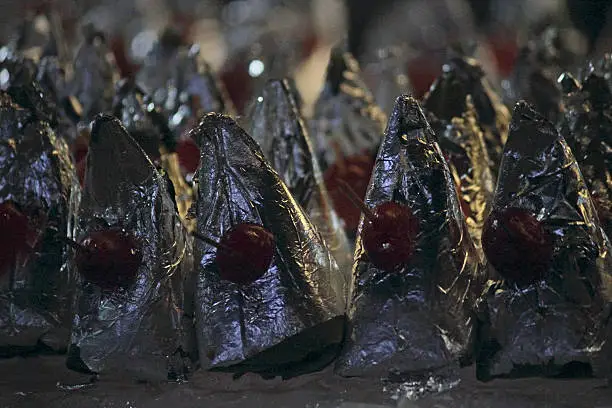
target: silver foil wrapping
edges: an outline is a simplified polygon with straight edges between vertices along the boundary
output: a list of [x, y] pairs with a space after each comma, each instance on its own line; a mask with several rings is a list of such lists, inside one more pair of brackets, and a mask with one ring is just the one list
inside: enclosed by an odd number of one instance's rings
[[91, 120], [99, 113], [110, 112], [114, 93], [114, 84], [118, 77], [117, 69], [111, 57], [104, 35], [90, 28], [85, 31], [85, 37], [75, 54], [73, 64], [74, 74], [69, 84], [69, 94], [74, 96], [79, 102], [82, 107], [83, 120], [87, 121]]
[[[48, 347], [56, 351], [65, 350], [68, 345], [73, 308], [74, 273], [69, 264], [71, 251], [63, 238], [74, 238], [75, 219], [80, 195], [80, 190], [66, 144], [62, 138], [56, 136], [49, 124], [38, 119], [36, 112], [19, 105], [5, 92], [0, 92], [0, 202], [11, 201], [28, 217], [33, 236], [29, 239], [32, 250], [18, 255], [14, 267], [0, 273], [0, 357], [32, 349], [38, 346]], [[20, 233], [18, 231], [2, 231], [2, 234]], [[23, 84], [25, 90], [28, 84]]]
[[382, 203], [392, 201], [408, 206], [420, 222], [412, 259], [391, 273], [380, 269], [370, 262], [362, 243], [363, 216], [361, 222], [355, 255], [354, 279], [348, 312], [349, 326], [345, 346], [337, 362], [336, 371], [343, 376], [365, 376], [400, 381], [423, 379], [436, 375], [451, 376], [462, 360], [469, 361], [472, 351], [475, 325], [471, 310], [486, 281], [460, 209], [452, 178], [446, 162], [418, 103], [412, 97], [400, 96], [388, 124], [365, 200], [365, 205], [372, 208]]
[[482, 131], [478, 124], [475, 110], [470, 97], [466, 104], [466, 111], [459, 117], [452, 118], [450, 122], [441, 121], [430, 114], [429, 121], [436, 134], [438, 143], [446, 158], [457, 189], [461, 207], [473, 241], [482, 256], [481, 239], [481, 234], [485, 219], [489, 212], [495, 186], [495, 178], [489, 165], [490, 161]]
[[188, 47], [171, 45], [160, 41], [152, 50], [145, 60], [144, 65], [137, 77], [147, 93], [152, 96], [153, 101], [164, 109], [169, 119], [169, 126], [178, 137], [196, 124], [197, 119], [205, 113], [214, 112], [235, 115], [235, 110], [223, 86], [207, 63], [201, 59], [199, 46], [195, 45]]
[[37, 80], [45, 91], [48, 97], [57, 107], [58, 122], [56, 128], [56, 133], [62, 136], [68, 141], [73, 141], [77, 136], [77, 129], [76, 124], [80, 119], [82, 112], [82, 108], [76, 99], [67, 94], [67, 85], [62, 67], [58, 58], [53, 56], [45, 56], [39, 62], [36, 77]]
[[53, 129], [58, 125], [58, 113], [56, 101], [47, 94], [41, 84], [36, 80], [37, 68], [36, 64], [31, 60], [10, 52], [3, 47], [0, 57], [0, 69], [4, 74], [3, 80], [0, 84], [0, 89], [10, 95], [13, 101], [29, 111], [37, 119], [48, 123]]
[[385, 114], [390, 115], [393, 109], [396, 98], [401, 95], [411, 93], [411, 85], [407, 74], [408, 60], [408, 51], [406, 46], [393, 46], [381, 48], [376, 51], [376, 57], [374, 61], [365, 65], [363, 71], [363, 75], [374, 95], [375, 101], [381, 108]]
[[338, 264], [340, 271], [348, 277], [352, 268], [353, 252], [345, 233], [340, 219], [334, 210], [323, 180], [319, 164], [314, 152], [313, 147], [294, 98], [295, 91], [287, 80], [271, 80], [266, 85], [252, 107], [249, 116], [249, 131], [270, 163], [280, 176], [297, 202], [304, 210], [325, 241]]
[[174, 192], [173, 194], [183, 223], [191, 228], [193, 221], [187, 219], [187, 213], [193, 201], [193, 191], [181, 173], [178, 158], [175, 152], [176, 144], [175, 136], [168, 126], [166, 117], [163, 112], [132, 79], [124, 79], [118, 82], [113, 108], [114, 115], [120, 119], [130, 134], [139, 144], [152, 161], [166, 174], [172, 184]]
[[373, 96], [366, 86], [362, 79], [358, 62], [341, 46], [337, 46], [332, 50], [323, 89], [315, 105], [313, 116], [310, 123], [311, 134], [318, 159], [324, 171], [338, 159], [337, 154], [340, 153], [344, 156], [363, 154], [375, 155], [381, 140], [381, 136], [384, 129], [386, 118], [382, 111], [374, 102]]
[[199, 240], [194, 243], [198, 274], [196, 301], [196, 327], [201, 367], [242, 373], [248, 371], [287, 377], [319, 369], [328, 364], [336, 355], [343, 337], [345, 321], [345, 276], [339, 269], [324, 241], [277, 173], [268, 162], [255, 141], [228, 116], [209, 113], [191, 133], [201, 148], [201, 163], [198, 171], [196, 208], [198, 233], [218, 241], [229, 228], [241, 222], [260, 224], [274, 235], [276, 244], [274, 258], [267, 272], [255, 282], [240, 286], [220, 279], [215, 260], [216, 248]]
[[571, 149], [583, 175], [592, 198], [601, 224], [608, 237], [612, 237], [612, 93], [609, 87], [609, 81], [606, 77], [605, 71], [594, 71], [587, 76], [582, 84], [576, 83], [568, 73], [563, 76], [566, 90], [565, 101], [566, 110], [559, 127], [561, 133]]
[[133, 379], [150, 381], [182, 378], [188, 368], [185, 346], [189, 335], [183, 328], [189, 328], [189, 323], [183, 321], [183, 283], [192, 269], [190, 244], [165, 179], [158, 172], [142, 150], [117, 119], [110, 116], [100, 116], [93, 122], [82, 202], [77, 230], [77, 240], [83, 240], [89, 233], [110, 228], [121, 228], [133, 234], [140, 244], [143, 257], [134, 282], [114, 291], [103, 290], [97, 285], [82, 278], [77, 291], [78, 302], [67, 365], [73, 369], [115, 376], [127, 375]]
[[486, 79], [484, 72], [476, 60], [466, 57], [452, 57], [443, 67], [443, 73], [433, 84], [423, 100], [423, 107], [440, 119], [449, 121], [454, 117], [460, 117], [466, 110], [466, 97], [470, 95], [478, 117], [478, 124], [482, 128], [493, 170], [497, 170], [501, 156], [502, 149], [507, 137], [510, 114]]
[[525, 103], [520, 101], [514, 109], [510, 135], [505, 147], [492, 210], [516, 207], [527, 210], [536, 215], [553, 240], [553, 261], [542, 279], [530, 284], [518, 286], [503, 280], [491, 280], [483, 294], [481, 316], [481, 350], [477, 362], [477, 376], [483, 380], [501, 376], [542, 375], [556, 375], [571, 372], [581, 364], [590, 366], [595, 374], [610, 373], [610, 360], [602, 352], [612, 333], [610, 319], [612, 296], [612, 249], [599, 224], [592, 201], [577, 163], [566, 143], [554, 126]]

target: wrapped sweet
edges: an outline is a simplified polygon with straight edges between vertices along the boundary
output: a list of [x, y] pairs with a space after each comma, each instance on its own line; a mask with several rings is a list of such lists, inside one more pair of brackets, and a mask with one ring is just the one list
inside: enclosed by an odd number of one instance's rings
[[373, 96], [362, 81], [358, 63], [341, 45], [332, 50], [323, 89], [316, 103], [310, 126], [314, 149], [324, 174], [324, 178], [336, 210], [345, 223], [345, 229], [348, 235], [353, 237], [356, 231], [360, 213], [338, 189], [338, 181], [344, 181], [351, 185], [360, 198], [364, 196], [369, 181], [374, 159], [380, 143], [386, 115], [374, 103]]
[[237, 373], [254, 372], [264, 375], [288, 377], [321, 369], [335, 358], [344, 336], [347, 272], [339, 269], [324, 241], [277, 173], [268, 162], [256, 142], [228, 116], [208, 113], [191, 133], [201, 149], [201, 162], [197, 177], [198, 195], [194, 205], [197, 221], [195, 255], [198, 275], [195, 300], [196, 331], [199, 349], [200, 363], [203, 368]]
[[42, 121], [36, 104], [28, 98], [38, 92], [29, 81], [11, 89], [19, 89], [20, 100], [27, 106], [20, 105], [5, 91], [0, 92], [0, 199], [0, 310], [0, 357], [34, 350], [47, 349], [58, 351], [65, 350], [68, 344], [74, 303], [73, 294], [75, 282], [74, 270], [70, 267], [71, 250], [67, 241], [73, 238], [80, 192], [75, 173], [65, 141], [54, 133], [48, 122]]
[[249, 131], [270, 163], [278, 173], [297, 202], [304, 210], [325, 241], [342, 271], [350, 271], [352, 267], [353, 252], [338, 216], [334, 210], [326, 188], [317, 158], [314, 153], [312, 144], [294, 98], [296, 93], [288, 80], [270, 80], [267, 84], [251, 109], [249, 117]]
[[520, 50], [512, 73], [509, 79], [504, 82], [505, 99], [506, 103], [510, 106], [514, 105], [518, 100], [524, 100], [533, 105], [537, 111], [554, 123], [558, 121], [562, 112], [562, 92], [556, 82], [558, 67], [553, 70], [545, 60], [547, 53], [538, 52], [535, 43], [529, 43]]
[[113, 112], [116, 117], [120, 118], [129, 133], [140, 145], [151, 160], [155, 163], [159, 170], [167, 176], [172, 184], [174, 191], [174, 195], [181, 218], [187, 227], [194, 223], [187, 219], [187, 213], [191, 205], [193, 196], [192, 188], [187, 184], [180, 170], [179, 156], [176, 152], [176, 141], [168, 125], [165, 117], [161, 109], [157, 107], [137, 84], [132, 79], [123, 79], [117, 85], [117, 90], [114, 102]]
[[84, 40], [76, 52], [73, 63], [74, 75], [70, 82], [69, 93], [77, 99], [82, 107], [82, 119], [86, 121], [92, 120], [99, 113], [110, 112], [114, 93], [114, 83], [118, 78], [118, 74], [110, 53], [104, 34], [94, 29], [90, 26], [86, 26], [84, 32]]
[[337, 362], [336, 372], [343, 376], [364, 376], [399, 381], [455, 376], [458, 366], [471, 360], [475, 328], [472, 309], [483, 288], [486, 277], [467, 229], [450, 172], [432, 131], [417, 101], [407, 95], [398, 98], [381, 146], [363, 208], [364, 213], [359, 229], [353, 274], [354, 278], [348, 311], [349, 325], [344, 348]]
[[[565, 99], [566, 111], [560, 126], [560, 130], [572, 151], [581, 171], [593, 201], [600, 222], [609, 239], [612, 235], [612, 94], [605, 76], [593, 72], [587, 76], [582, 84], [575, 83], [573, 89], [569, 89]], [[572, 81], [569, 74], [565, 74], [566, 82]]]
[[519, 102], [514, 109], [510, 134], [505, 147], [492, 209], [483, 229], [482, 243], [487, 258], [493, 269], [492, 279], [483, 294], [481, 305], [480, 351], [477, 361], [477, 377], [482, 380], [529, 375], [557, 375], [578, 372], [600, 374], [597, 370], [609, 370], [609, 363], [600, 352], [610, 334], [609, 320], [612, 280], [612, 248], [601, 227], [585, 181], [570, 149], [553, 125], [524, 102]]
[[490, 160], [482, 131], [478, 124], [476, 112], [469, 96], [466, 102], [466, 111], [459, 117], [454, 117], [448, 122], [437, 119], [433, 114], [429, 114], [428, 120], [436, 134], [438, 143], [448, 163], [456, 187], [460, 205], [473, 241], [482, 256], [480, 241], [483, 224], [489, 211], [495, 187], [495, 178], [489, 165]]
[[501, 156], [501, 152], [507, 136], [510, 115], [507, 109], [501, 102], [498, 96], [491, 87], [484, 76], [484, 72], [476, 60], [466, 57], [452, 57], [443, 67], [443, 73], [433, 84], [423, 100], [423, 107], [441, 120], [450, 121], [455, 117], [461, 117], [463, 113], [467, 111], [466, 98], [470, 95], [478, 120], [478, 125], [482, 130], [493, 170], [497, 169]]
[[189, 368], [190, 361], [188, 355], [189, 322], [184, 321], [183, 281], [190, 281], [189, 274], [192, 270], [191, 245], [186, 232], [182, 225], [170, 186], [117, 118], [101, 114], [93, 123], [82, 199], [78, 223], [74, 262], [79, 273], [80, 281], [77, 290], [78, 301], [67, 365], [74, 370], [116, 376], [126, 375], [136, 380], [155, 381], [183, 378]]

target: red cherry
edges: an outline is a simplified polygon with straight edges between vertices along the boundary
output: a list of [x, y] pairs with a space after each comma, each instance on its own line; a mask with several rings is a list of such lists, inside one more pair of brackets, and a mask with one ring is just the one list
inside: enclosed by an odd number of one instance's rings
[[488, 217], [483, 228], [482, 239], [483, 248], [488, 260], [502, 277], [518, 284], [529, 284], [541, 279], [545, 274], [552, 261], [553, 255], [553, 249], [551, 237], [534, 215], [524, 209], [516, 208], [508, 208], [501, 211], [494, 211]]
[[345, 230], [354, 236], [358, 226], [361, 214], [360, 208], [356, 207], [348, 196], [340, 191], [339, 184], [343, 182], [349, 185], [359, 198], [364, 199], [375, 162], [371, 156], [363, 154], [348, 157], [340, 159], [326, 170], [324, 174], [324, 181], [330, 193], [334, 208], [340, 217], [345, 221]]
[[273, 259], [275, 248], [274, 238], [273, 234], [260, 225], [245, 223], [241, 223], [236, 225], [223, 236], [218, 246], [216, 256], [216, 262], [221, 279], [240, 284], [247, 284], [255, 281], [263, 276], [267, 271]]
[[28, 249], [29, 239], [31, 232], [27, 216], [17, 209], [12, 202], [8, 201], [0, 204], [0, 277], [8, 272], [14, 265], [18, 255], [22, 253]]
[[417, 233], [419, 228], [417, 220], [409, 207], [393, 202], [385, 202], [374, 208], [364, 222], [362, 233], [362, 243], [370, 261], [376, 266], [387, 271], [391, 271], [409, 261], [413, 253]]
[[119, 288], [128, 286], [135, 280], [142, 260], [142, 254], [140, 246], [136, 238], [130, 234], [122, 230], [114, 228], [92, 232], [82, 243], [77, 252], [76, 260], [78, 269], [85, 280], [97, 285], [104, 290], [113, 291]]
[[176, 146], [175, 150], [177, 154], [180, 166], [184, 169], [186, 173], [191, 174], [195, 173], [199, 165], [200, 159], [200, 152], [199, 148], [191, 138], [187, 137], [179, 140]]

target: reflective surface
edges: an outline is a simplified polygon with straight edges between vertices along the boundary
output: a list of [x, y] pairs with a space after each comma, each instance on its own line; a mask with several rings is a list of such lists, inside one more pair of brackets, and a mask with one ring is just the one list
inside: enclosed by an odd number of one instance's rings
[[471, 95], [473, 105], [478, 116], [478, 124], [482, 129], [494, 171], [498, 168], [503, 145], [506, 141], [510, 116], [508, 110], [501, 102], [498, 96], [491, 87], [484, 76], [484, 72], [478, 62], [472, 58], [462, 57], [452, 57], [443, 67], [443, 73], [432, 85], [430, 90], [423, 100], [423, 105], [426, 110], [434, 114], [441, 119], [449, 121], [454, 117], [460, 117], [466, 110], [466, 96]]
[[[28, 219], [30, 232], [28, 239], [29, 250], [19, 254], [8, 272], [0, 274], [0, 355], [8, 355], [30, 349], [47, 347], [56, 351], [65, 350], [68, 342], [73, 309], [74, 272], [69, 263], [71, 250], [64, 240], [74, 237], [75, 218], [79, 200], [80, 190], [65, 142], [55, 134], [48, 124], [39, 120], [37, 111], [16, 104], [7, 93], [0, 91], [0, 202], [13, 202]], [[20, 233], [17, 231], [2, 231], [2, 234]]]
[[344, 322], [346, 276], [342, 274], [320, 235], [291, 194], [288, 188], [266, 160], [256, 142], [249, 136], [229, 117], [216, 114], [208, 114], [190, 134], [201, 147], [201, 166], [198, 171], [196, 212], [198, 233], [216, 241], [230, 228], [238, 223], [245, 222], [261, 225], [274, 235], [276, 245], [274, 259], [267, 273], [253, 283], [240, 286], [220, 279], [215, 261], [216, 250], [212, 245], [197, 240], [195, 246], [198, 274], [196, 301], [196, 324], [201, 367], [239, 372], [253, 371], [272, 376], [276, 375], [291, 376], [319, 369], [328, 364], [334, 358], [343, 336]]
[[491, 280], [483, 298], [481, 352], [477, 366], [479, 379], [488, 379], [499, 376], [544, 375], [556, 375], [562, 373], [565, 365], [573, 363], [573, 371], [579, 371], [579, 363], [589, 364], [596, 375], [606, 375], [610, 372], [609, 347], [605, 339], [610, 336], [610, 304], [612, 293], [612, 249], [601, 228], [595, 214], [595, 208], [577, 164], [565, 141], [552, 125], [522, 101], [515, 108], [511, 125], [511, 132], [505, 148], [493, 205], [494, 211], [512, 207], [526, 210], [533, 214], [553, 240], [553, 260], [543, 279], [521, 287], [502, 280]]
[[139, 243], [142, 259], [135, 281], [129, 286], [112, 291], [107, 291], [82, 279], [78, 288], [78, 307], [74, 322], [71, 347], [67, 363], [70, 368], [82, 371], [90, 371], [113, 377], [123, 375], [136, 380], [161, 380], [182, 378], [188, 369], [187, 346], [190, 324], [183, 320], [183, 284], [192, 270], [190, 247], [173, 199], [163, 178], [118, 120], [109, 116], [99, 116], [93, 124], [78, 230], [77, 241], [82, 240], [92, 232], [115, 228], [127, 230]]
[[324, 171], [338, 159], [337, 155], [350, 156], [360, 154], [375, 154], [380, 143], [386, 115], [374, 103], [373, 97], [361, 78], [360, 68], [356, 60], [345, 50], [343, 45], [338, 45], [332, 50], [323, 89], [315, 105], [313, 117], [310, 123], [311, 135], [313, 139], [315, 151]]
[[451, 386], [461, 359], [467, 361], [471, 358], [474, 330], [471, 309], [481, 290], [485, 277], [462, 216], [451, 175], [439, 147], [419, 105], [413, 98], [403, 96], [397, 99], [394, 111], [390, 118], [379, 153], [365, 203], [370, 208], [385, 202], [392, 201], [408, 206], [419, 221], [419, 228], [412, 257], [398, 269], [389, 272], [375, 267], [370, 261], [362, 243], [363, 224], [369, 220], [362, 218], [355, 256], [354, 280], [349, 309], [350, 326], [344, 349], [336, 365], [336, 371], [343, 376], [365, 376], [405, 383], [408, 389]]
[[260, 146], [263, 153], [281, 177], [298, 203], [304, 210], [327, 244], [342, 273], [348, 277], [352, 268], [353, 258], [353, 251], [343, 230], [341, 222], [333, 207], [323, 180], [319, 164], [314, 152], [311, 140], [300, 115], [294, 97], [295, 92], [288, 80], [272, 80], [266, 84], [260, 97], [258, 97], [250, 112], [250, 133]]

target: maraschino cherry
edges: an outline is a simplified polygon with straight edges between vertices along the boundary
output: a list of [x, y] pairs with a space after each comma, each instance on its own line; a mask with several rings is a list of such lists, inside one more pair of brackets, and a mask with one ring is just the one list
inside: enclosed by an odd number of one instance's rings
[[215, 259], [220, 278], [241, 285], [249, 284], [259, 279], [267, 272], [274, 257], [275, 245], [273, 234], [262, 226], [250, 223], [241, 223], [236, 225], [223, 235], [219, 243], [215, 241], [196, 233], [195, 237], [215, 246], [217, 250]]
[[346, 231], [352, 235], [356, 232], [361, 214], [360, 209], [354, 205], [348, 197], [339, 191], [339, 184], [344, 183], [350, 185], [353, 192], [362, 200], [365, 196], [375, 161], [372, 157], [366, 154], [345, 157], [341, 157], [324, 172], [324, 182], [330, 193], [334, 208], [338, 214], [344, 221]]
[[17, 209], [15, 205], [10, 200], [0, 204], [0, 276], [5, 274], [13, 267], [18, 255], [27, 250], [28, 246], [28, 238], [31, 233], [27, 216]]
[[371, 209], [366, 206], [346, 183], [341, 182], [340, 187], [354, 205], [361, 209], [365, 217], [361, 235], [363, 247], [370, 261], [377, 267], [387, 271], [393, 271], [410, 260], [414, 252], [416, 237], [419, 230], [418, 221], [409, 207], [392, 201], [384, 202]]
[[553, 249], [551, 237], [533, 214], [526, 210], [518, 208], [508, 208], [492, 212], [487, 219], [484, 226], [482, 236], [482, 245], [487, 258], [499, 274], [506, 279], [520, 285], [533, 283], [544, 276], [553, 259]]
[[142, 251], [137, 239], [131, 234], [118, 228], [113, 228], [91, 232], [78, 247], [76, 259], [78, 270], [85, 280], [98, 286], [105, 291], [113, 291], [131, 284], [136, 278], [142, 259]]

